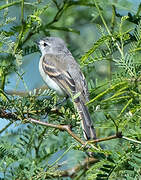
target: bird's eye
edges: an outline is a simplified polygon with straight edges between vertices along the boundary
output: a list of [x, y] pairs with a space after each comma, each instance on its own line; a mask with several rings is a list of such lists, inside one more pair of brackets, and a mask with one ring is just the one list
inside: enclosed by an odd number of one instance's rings
[[44, 47], [48, 46], [48, 44], [44, 42], [43, 46], [44, 44]]

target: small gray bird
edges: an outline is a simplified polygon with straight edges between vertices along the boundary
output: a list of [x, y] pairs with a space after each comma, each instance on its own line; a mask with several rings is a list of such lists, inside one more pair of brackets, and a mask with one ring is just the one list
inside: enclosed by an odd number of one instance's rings
[[38, 44], [42, 54], [39, 64], [39, 70], [42, 77], [45, 82], [48, 86], [50, 88], [56, 91], [58, 95], [63, 96], [67, 96], [71, 97], [77, 94], [80, 94], [74, 101], [76, 107], [80, 117], [82, 124], [83, 133], [86, 140], [92, 139], [96, 139], [96, 134], [87, 108], [84, 104], [89, 101], [88, 95], [89, 97], [88, 91], [87, 84], [84, 76], [80, 69], [79, 65], [77, 63], [70, 52], [67, 48], [63, 40], [57, 37], [47, 37], [41, 40], [40, 39], [39, 44]]

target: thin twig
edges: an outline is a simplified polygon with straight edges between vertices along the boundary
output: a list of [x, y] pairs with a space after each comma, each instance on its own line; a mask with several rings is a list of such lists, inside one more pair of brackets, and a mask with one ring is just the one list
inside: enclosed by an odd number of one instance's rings
[[113, 42], [115, 42], [115, 43], [117, 47], [117, 48], [119, 51], [121, 55], [122, 59], [124, 59], [124, 55], [122, 50], [119, 45], [115, 40], [110, 31], [107, 24], [106, 23], [106, 22], [103, 16], [98, 4], [97, 4], [96, 0], [93, 0], [97, 9], [99, 13], [99, 17], [100, 16], [103, 23], [108, 33], [111, 37]]
[[9, 102], [10, 100], [6, 94], [1, 88], [0, 90], [0, 94], [2, 94]]
[[122, 134], [123, 133], [119, 132], [117, 134], [107, 137], [94, 140], [91, 140], [87, 142], [89, 143], [96, 143], [105, 141], [119, 138], [122, 138]]
[[24, 0], [22, 0], [21, 3], [21, 29], [16, 43], [14, 49], [14, 53], [16, 53], [18, 47], [22, 38], [23, 33], [24, 29]]
[[138, 141], [124, 136], [121, 138], [124, 139], [138, 144], [141, 144], [141, 141]]
[[5, 127], [0, 130], [0, 134], [4, 132], [11, 124], [13, 124], [12, 120], [11, 122], [8, 123]]
[[52, 21], [51, 21], [43, 27], [47, 28], [49, 28], [47, 27], [53, 24], [59, 20], [64, 12], [66, 8], [65, 9], [65, 4], [63, 4], [63, 6], [59, 8], [59, 9], [54, 17]]
[[52, 0], [56, 6], [59, 11], [60, 8], [56, 0]]

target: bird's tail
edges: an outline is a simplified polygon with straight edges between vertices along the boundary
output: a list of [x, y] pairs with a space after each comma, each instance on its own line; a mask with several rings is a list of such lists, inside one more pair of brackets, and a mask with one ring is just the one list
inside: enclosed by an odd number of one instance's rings
[[88, 109], [85, 105], [84, 102], [79, 99], [79, 101], [77, 102], [75, 102], [75, 104], [79, 114], [81, 120], [82, 126], [84, 137], [86, 140], [95, 139], [96, 139], [96, 133], [90, 117], [90, 115], [88, 111]]

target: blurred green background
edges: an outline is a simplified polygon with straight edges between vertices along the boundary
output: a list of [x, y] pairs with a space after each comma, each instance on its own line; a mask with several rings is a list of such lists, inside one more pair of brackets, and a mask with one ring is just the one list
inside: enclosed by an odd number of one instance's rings
[[[1, 24], [0, 28], [1, 36], [0, 42], [3, 38], [2, 33], [9, 34], [8, 40], [5, 39], [6, 43], [10, 39], [10, 45], [14, 42], [18, 42], [19, 35], [22, 28], [21, 21], [25, 29], [20, 40], [22, 43], [18, 43], [17, 52], [18, 56], [14, 62], [18, 68], [18, 73], [13, 70], [7, 74], [4, 90], [9, 93], [12, 92], [19, 92], [32, 91], [33, 89], [42, 87], [44, 83], [39, 73], [38, 66], [41, 54], [34, 42], [46, 36], [57, 36], [62, 38], [66, 43], [85, 75], [87, 80], [90, 93], [90, 99], [99, 96], [97, 95], [103, 92], [97, 88], [102, 87], [105, 92], [110, 87], [120, 72], [116, 63], [109, 61], [106, 56], [107, 49], [105, 44], [99, 47], [99, 51], [92, 53], [87, 59], [84, 64], [82, 58], [94, 45], [94, 43], [107, 33], [95, 5], [94, 0], [71, 0], [56, 0], [24, 0], [24, 17], [22, 20], [21, 7], [21, 1], [0, 0], [0, 16]], [[50, 136], [47, 135], [46, 142], [43, 143], [43, 147], [46, 147], [46, 154], [49, 155], [47, 164], [53, 164], [56, 159], [66, 152], [66, 155], [61, 158], [58, 162], [61, 164], [59, 168], [64, 170], [66, 168], [71, 167], [80, 162], [87, 155], [74, 142], [70, 136], [64, 132], [58, 132], [49, 130]], [[115, 125], [111, 119], [113, 118], [119, 117], [118, 114], [126, 105], [127, 100], [119, 102], [100, 104], [102, 100], [112, 96], [115, 92], [110, 92], [99, 100], [89, 106], [92, 118], [95, 122], [95, 126], [99, 137], [108, 136], [115, 133]], [[113, 37], [118, 31], [121, 24], [121, 17], [117, 15], [125, 16], [130, 15], [133, 19], [139, 10], [140, 0], [97, 0], [98, 4], [109, 29], [114, 32]], [[127, 153], [125, 151], [127, 144], [122, 142], [117, 140], [111, 143], [105, 141], [102, 145], [108, 152], [104, 153], [108, 156], [110, 152], [118, 163], [122, 155]], [[14, 141], [16, 142], [28, 125], [20, 123], [20, 126], [18, 123], [14, 123], [5, 131], [1, 135], [3, 142]], [[25, 147], [27, 151], [25, 156], [32, 164], [34, 169], [37, 163], [46, 166], [46, 160], [39, 161], [39, 157], [36, 157], [34, 150], [28, 151], [29, 149]], [[136, 135], [134, 131], [128, 127], [128, 120], [124, 123], [124, 118], [130, 115], [128, 111], [121, 117], [116, 119], [118, 125], [120, 126], [120, 120], [121, 122], [121, 129], [130, 134], [128, 130], [132, 131], [132, 136]], [[123, 27], [125, 33], [128, 29], [132, 36], [132, 29], [136, 29], [136, 22], [125, 21]], [[114, 29], [112, 29], [113, 8], [116, 7], [117, 14]], [[35, 127], [35, 125], [30, 134], [36, 136], [32, 139], [38, 139], [38, 134], [36, 134], [36, 129], [40, 131], [40, 127]], [[9, 121], [1, 118], [0, 129], [3, 129]], [[2, 51], [5, 47], [0, 44], [1, 52], [0, 61], [2, 62], [6, 53]], [[120, 53], [115, 51], [111, 48], [112, 52], [117, 59], [120, 59]], [[15, 2], [15, 5], [4, 8], [4, 5]], [[98, 58], [100, 50], [103, 58], [96, 60], [96, 53]], [[124, 52], [129, 49], [128, 43], [124, 48]], [[84, 179], [94, 179], [88, 175]], [[58, 14], [60, 7], [65, 8]], [[139, 99], [134, 104], [134, 105], [139, 103]], [[96, 170], [94, 166], [91, 170], [92, 171]], [[133, 128], [135, 123], [131, 121]], [[119, 152], [115, 155], [115, 149]], [[20, 133], [16, 132], [19, 127]], [[64, 6], [67, 1], [69, 5]], [[129, 148], [130, 153], [133, 150]], [[123, 144], [124, 148], [120, 149]], [[69, 117], [67, 113], [65, 117]], [[123, 117], [123, 121], [119, 119]], [[79, 122], [77, 126], [76, 130], [79, 126]], [[44, 167], [45, 172], [47, 167]], [[10, 21], [9, 24], [5, 22]], [[122, 75], [125, 77], [126, 73]], [[129, 95], [130, 93], [130, 86], [129, 88]], [[140, 128], [136, 130], [139, 132]], [[119, 171], [114, 177], [119, 173], [121, 172]], [[107, 114], [112, 117], [106, 116]], [[69, 162], [65, 163], [68, 159]], [[120, 87], [122, 90], [122, 84]], [[25, 165], [23, 169], [25, 170]]]

